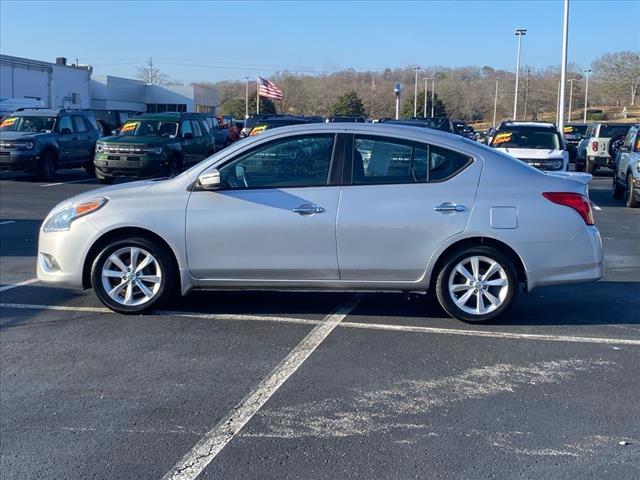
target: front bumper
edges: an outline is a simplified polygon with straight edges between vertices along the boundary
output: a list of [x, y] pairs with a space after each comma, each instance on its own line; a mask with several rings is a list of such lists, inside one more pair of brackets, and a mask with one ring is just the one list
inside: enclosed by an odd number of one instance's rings
[[517, 245], [518, 251], [522, 253], [527, 275], [528, 290], [541, 286], [596, 281], [604, 276], [605, 270], [601, 236], [596, 226], [585, 226], [584, 230], [569, 241], [549, 242], [523, 243]]
[[72, 223], [69, 231], [44, 233], [40, 230], [38, 247], [37, 268], [37, 276], [40, 281], [47, 283], [73, 287], [82, 287], [82, 282], [84, 263], [90, 248], [99, 235], [99, 230], [85, 218], [79, 218]]
[[106, 159], [96, 157], [94, 161], [96, 176], [99, 178], [131, 178], [142, 179], [155, 178], [166, 175], [169, 172], [170, 160], [166, 158], [158, 158], [140, 157], [132, 160], [130, 156], [119, 159]]
[[35, 173], [38, 168], [38, 162], [40, 159], [39, 153], [34, 150], [0, 150], [0, 171], [5, 172], [14, 172]]

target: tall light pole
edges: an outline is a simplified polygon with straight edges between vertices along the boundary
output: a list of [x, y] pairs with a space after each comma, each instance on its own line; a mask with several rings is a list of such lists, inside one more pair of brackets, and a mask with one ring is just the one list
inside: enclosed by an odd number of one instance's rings
[[565, 100], [567, 76], [567, 57], [569, 14], [569, 0], [564, 0], [564, 13], [563, 30], [562, 51], [562, 55], [560, 87], [559, 103], [558, 122], [558, 128], [562, 135], [563, 134], [565, 121]]
[[576, 79], [569, 79], [568, 81], [570, 85], [569, 101], [568, 112], [568, 122], [571, 122], [572, 103], [572, 99], [573, 83]]
[[402, 87], [401, 83], [396, 83], [395, 87], [394, 88], [394, 93], [396, 98], [395, 119], [397, 120], [399, 119], [400, 107], [400, 96], [402, 91]]
[[497, 114], [498, 91], [499, 83], [499, 79], [496, 79], [496, 84], [494, 100], [493, 125], [494, 127], [496, 126]]
[[423, 118], [426, 118], [427, 114], [427, 103], [428, 85], [428, 81], [431, 79], [426, 77], [424, 79], [425, 84], [424, 85], [424, 105]]
[[248, 103], [249, 105], [248, 98], [249, 78], [248, 76], [244, 76], [245, 82], [245, 119], [249, 117], [248, 108]]
[[413, 66], [412, 69], [413, 67], [415, 73], [414, 86], [414, 107], [413, 118], [417, 117], [417, 102], [418, 82], [418, 72], [421, 68], [418, 66]]
[[520, 65], [521, 43], [522, 37], [527, 34], [527, 29], [516, 29], [515, 34], [518, 38], [517, 58], [516, 67], [515, 93], [514, 100], [513, 120], [516, 120], [517, 114], [517, 108], [519, 76]]
[[585, 97], [584, 104], [584, 112], [583, 123], [587, 123], [587, 117], [588, 99], [589, 77], [589, 73], [593, 70], [589, 69], [585, 69], [584, 72], [586, 75]]
[[434, 77], [432, 79], [432, 98], [431, 113], [431, 117], [434, 117], [435, 101], [435, 80], [436, 82], [435, 74]]
[[[435, 82], [435, 78], [433, 77], [429, 77], [424, 79], [425, 81], [425, 90], [424, 115], [425, 119], [427, 116], [427, 89], [428, 81], [432, 81]], [[432, 102], [431, 115], [433, 118], [433, 110], [434, 106], [433, 105], [434, 101], [433, 96], [434, 83], [433, 82], [432, 91]]]

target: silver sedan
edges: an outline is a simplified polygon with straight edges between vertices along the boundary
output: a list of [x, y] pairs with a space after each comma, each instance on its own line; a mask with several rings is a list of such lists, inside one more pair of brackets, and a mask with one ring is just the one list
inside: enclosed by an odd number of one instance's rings
[[425, 292], [432, 287], [443, 308], [453, 317], [470, 322], [485, 321], [507, 312], [522, 289], [529, 291], [538, 286], [598, 280], [604, 273], [601, 237], [593, 221], [585, 177], [542, 173], [510, 156], [467, 139], [434, 130], [381, 124], [313, 124], [280, 128], [237, 143], [171, 179], [128, 183], [85, 193], [56, 206], [42, 224], [37, 265], [39, 279], [48, 283], [93, 289], [100, 300], [115, 312], [134, 313], [158, 307], [177, 290], [184, 295], [195, 289], [287, 289]]

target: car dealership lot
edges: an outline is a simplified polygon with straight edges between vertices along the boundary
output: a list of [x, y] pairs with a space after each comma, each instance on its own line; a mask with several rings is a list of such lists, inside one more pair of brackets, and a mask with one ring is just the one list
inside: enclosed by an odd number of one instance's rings
[[22, 179], [0, 181], [0, 309], [0, 470], [5, 478], [161, 478], [181, 471], [177, 478], [194, 478], [193, 464], [203, 471], [200, 478], [479, 478], [632, 478], [640, 475], [640, 376], [637, 371], [640, 347], [640, 211], [610, 197], [610, 171], [599, 172], [590, 189], [605, 247], [607, 276], [598, 283], [542, 288], [522, 296], [510, 316], [490, 325], [474, 326], [448, 319], [434, 300], [393, 294], [373, 294], [196, 292], [152, 315], [122, 316], [106, 311], [91, 293], [27, 283], [34, 278], [38, 228], [45, 215], [59, 200], [99, 186], [79, 171], [64, 171], [50, 184]]

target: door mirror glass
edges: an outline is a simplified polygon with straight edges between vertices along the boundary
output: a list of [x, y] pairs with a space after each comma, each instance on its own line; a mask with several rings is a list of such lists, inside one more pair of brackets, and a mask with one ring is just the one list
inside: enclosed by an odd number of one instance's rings
[[72, 134], [72, 130], [69, 128], [64, 127], [63, 129], [62, 127], [60, 133], [63, 134]]
[[183, 139], [187, 140], [188, 139], [193, 139], [194, 137], [193, 133], [191, 132], [186, 132], [184, 133], [183, 134]]
[[198, 183], [202, 190], [215, 190], [219, 188], [221, 182], [220, 177], [220, 173], [217, 169], [213, 169], [213, 170], [207, 173], [203, 174], [198, 177]]

